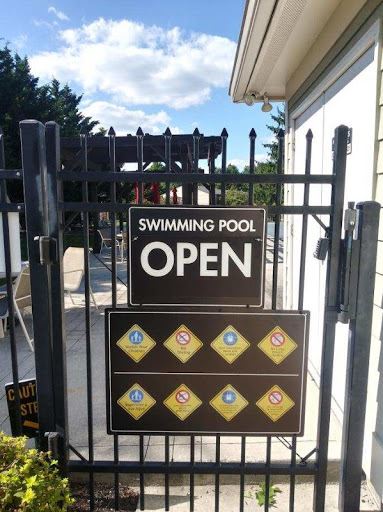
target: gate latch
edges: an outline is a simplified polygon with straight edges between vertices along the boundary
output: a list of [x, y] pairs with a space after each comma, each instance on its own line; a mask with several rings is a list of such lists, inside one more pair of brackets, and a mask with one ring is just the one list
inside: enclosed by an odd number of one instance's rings
[[58, 259], [57, 258], [57, 239], [47, 236], [38, 236], [40, 237], [35, 237], [35, 241], [38, 242], [40, 263], [42, 265], [46, 265], [50, 264], [57, 263]]
[[348, 207], [345, 211], [344, 220], [345, 237], [342, 241], [341, 250], [339, 288], [339, 308], [338, 321], [344, 323], [348, 323], [350, 319], [355, 318], [356, 306], [356, 297], [359, 257], [360, 241], [354, 238], [355, 229], [357, 220], [357, 212], [354, 207], [354, 203], [349, 203]]

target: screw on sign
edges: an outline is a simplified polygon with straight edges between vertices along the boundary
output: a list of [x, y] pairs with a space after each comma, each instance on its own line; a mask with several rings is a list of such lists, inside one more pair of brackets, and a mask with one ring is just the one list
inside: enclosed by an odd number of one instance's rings
[[189, 333], [186, 331], [180, 330], [182, 331], [178, 331], [176, 335], [176, 341], [181, 345], [186, 345], [190, 342], [191, 338]]
[[278, 347], [283, 345], [285, 341], [285, 338], [283, 334], [279, 332], [276, 332], [271, 335], [271, 342], [273, 346]]
[[176, 401], [181, 404], [187, 403], [189, 401], [190, 397], [190, 395], [188, 391], [184, 390], [181, 390], [177, 392], [176, 397]]
[[270, 403], [273, 405], [278, 405], [282, 402], [283, 398], [282, 394], [279, 391], [275, 390], [270, 393], [268, 398]]

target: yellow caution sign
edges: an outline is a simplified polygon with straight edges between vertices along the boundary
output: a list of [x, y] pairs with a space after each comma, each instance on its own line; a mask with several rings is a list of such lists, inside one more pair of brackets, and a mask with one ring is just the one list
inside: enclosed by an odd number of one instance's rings
[[193, 334], [191, 330], [184, 325], [182, 325], [164, 342], [164, 346], [176, 356], [180, 361], [184, 363], [188, 361], [203, 345], [199, 338]]
[[230, 421], [241, 411], [248, 405], [248, 401], [233, 387], [229, 384], [224, 388], [210, 401], [210, 405], [223, 417], [228, 421]]
[[274, 422], [278, 421], [281, 417], [289, 411], [295, 404], [294, 402], [279, 386], [275, 385], [260, 398], [256, 403], [257, 406]]
[[131, 416], [136, 420], [142, 417], [156, 402], [156, 400], [138, 384], [136, 383], [123, 395], [116, 402]]
[[250, 345], [250, 344], [233, 326], [229, 325], [211, 344], [212, 348], [222, 357], [230, 364], [238, 358]]
[[135, 324], [117, 341], [117, 345], [132, 359], [136, 362], [139, 362], [144, 356], [148, 354], [151, 349], [157, 344], [155, 342], [139, 325]]
[[267, 334], [267, 336], [262, 339], [258, 346], [275, 364], [279, 364], [298, 347], [294, 340], [291, 339], [285, 331], [278, 326], [276, 326], [272, 331]]
[[185, 384], [181, 384], [178, 388], [171, 393], [164, 401], [165, 406], [174, 414], [183, 421], [199, 407], [203, 403]]

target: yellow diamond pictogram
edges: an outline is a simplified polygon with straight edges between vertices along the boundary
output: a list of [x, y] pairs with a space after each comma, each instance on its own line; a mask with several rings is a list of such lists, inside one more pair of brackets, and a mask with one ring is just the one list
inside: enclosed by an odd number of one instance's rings
[[136, 362], [139, 362], [156, 344], [155, 342], [139, 325], [135, 324], [117, 341], [117, 345], [132, 359]]
[[233, 326], [229, 325], [211, 344], [212, 348], [222, 357], [230, 364], [238, 358], [250, 345], [250, 344]]
[[256, 403], [257, 406], [274, 422], [278, 421], [281, 417], [289, 411], [295, 404], [294, 402], [279, 386], [275, 385], [266, 392]]
[[183, 421], [199, 407], [203, 403], [185, 384], [181, 384], [178, 388], [171, 393], [163, 402], [168, 409], [180, 419]]
[[210, 405], [223, 417], [228, 421], [230, 421], [241, 411], [248, 405], [248, 401], [232, 386], [229, 384], [224, 388], [210, 401]]
[[199, 338], [193, 334], [191, 330], [184, 325], [182, 325], [164, 342], [164, 346], [176, 356], [180, 361], [184, 363], [188, 361], [203, 345]]
[[279, 364], [298, 347], [294, 340], [291, 339], [285, 331], [278, 326], [277, 326], [265, 336], [258, 345], [258, 346], [275, 364]]
[[156, 402], [156, 400], [138, 384], [136, 383], [117, 400], [117, 403], [131, 416], [136, 420], [142, 417]]

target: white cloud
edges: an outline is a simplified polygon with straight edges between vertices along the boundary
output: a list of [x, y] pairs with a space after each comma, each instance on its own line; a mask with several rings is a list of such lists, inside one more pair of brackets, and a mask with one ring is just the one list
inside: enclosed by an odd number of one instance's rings
[[[84, 116], [89, 116], [99, 121], [101, 125], [107, 129], [112, 125], [118, 135], [125, 135], [128, 133], [135, 134], [139, 125], [143, 129], [144, 133], [157, 134], [163, 133], [171, 121], [170, 116], [163, 110], [152, 114], [146, 113], [141, 110], [130, 110], [125, 107], [110, 103], [106, 101], [95, 101], [87, 104], [81, 109]], [[172, 133], [179, 133], [179, 128], [170, 126]]]
[[88, 93], [103, 92], [124, 104], [165, 105], [179, 109], [201, 104], [209, 100], [213, 88], [227, 86], [235, 53], [236, 44], [228, 38], [199, 33], [186, 34], [177, 27], [167, 30], [157, 26], [148, 26], [125, 19], [116, 21], [100, 18], [81, 27], [60, 31], [59, 36], [63, 46], [56, 51], [42, 52], [31, 57], [30, 62], [33, 73], [45, 80], [50, 80], [53, 76], [62, 81], [76, 82]]
[[13, 39], [13, 44], [17, 51], [20, 51], [25, 48], [26, 44], [28, 40], [28, 36], [25, 34], [23, 33]]
[[57, 9], [53, 6], [50, 6], [48, 9], [48, 13], [50, 13], [56, 16], [59, 20], [64, 21], [69, 21], [70, 18], [63, 12]]

